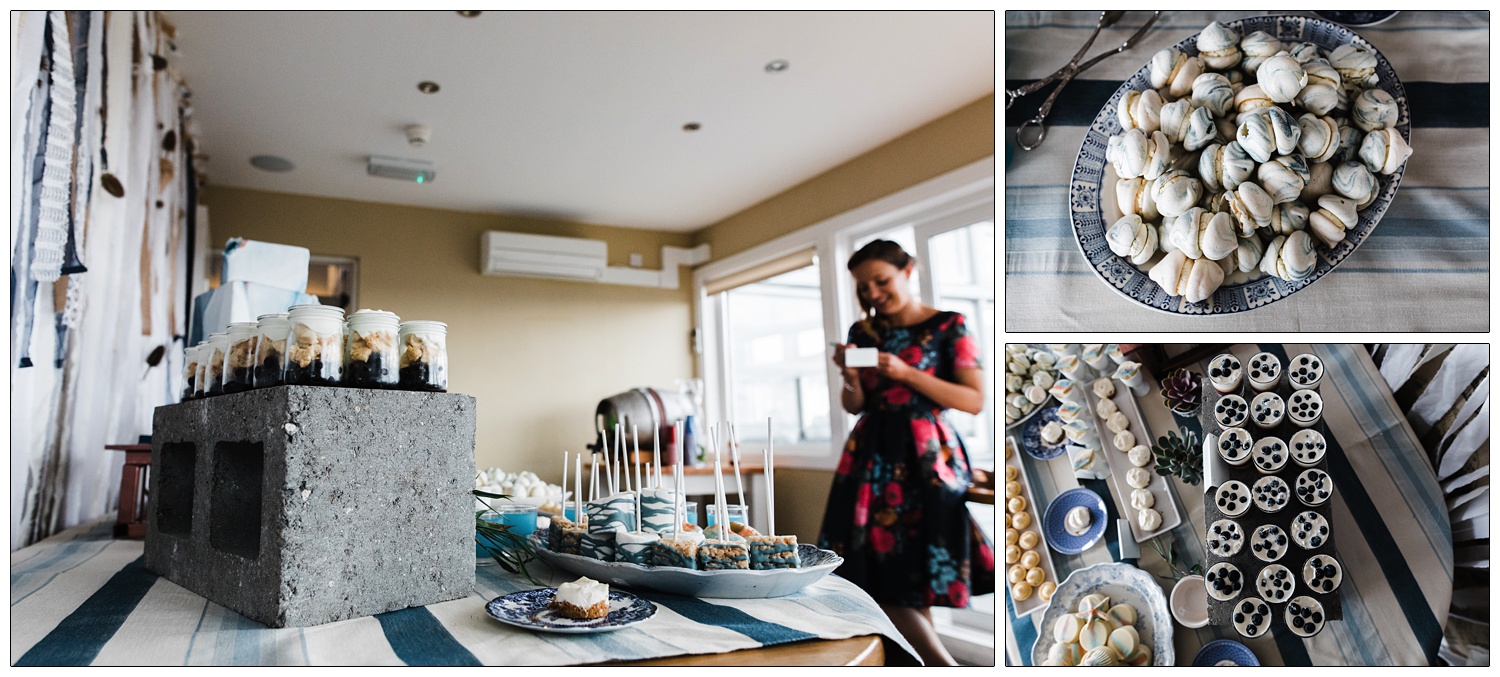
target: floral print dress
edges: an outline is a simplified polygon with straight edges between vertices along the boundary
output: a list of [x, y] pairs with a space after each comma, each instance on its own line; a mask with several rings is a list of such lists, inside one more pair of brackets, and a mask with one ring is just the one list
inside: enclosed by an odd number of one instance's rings
[[[972, 477], [964, 444], [942, 415], [942, 407], [913, 388], [880, 376], [875, 368], [860, 369], [861, 384], [865, 394], [864, 409], [846, 444], [834, 478], [818, 544], [841, 555], [846, 560], [836, 572], [862, 588], [881, 604], [915, 607], [966, 607], [972, 595], [994, 593], [995, 571], [993, 546], [974, 523], [963, 498]], [[885, 329], [879, 337], [861, 323], [851, 328], [847, 342], [897, 355], [912, 367], [956, 383], [955, 369], [980, 367], [976, 342], [968, 333], [962, 313], [940, 312], [912, 326]]]

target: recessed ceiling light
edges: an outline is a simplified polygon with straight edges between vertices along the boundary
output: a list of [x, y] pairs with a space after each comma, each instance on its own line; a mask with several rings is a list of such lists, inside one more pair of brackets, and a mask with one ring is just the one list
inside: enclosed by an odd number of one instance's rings
[[479, 11], [471, 11], [456, 11], [460, 16], [466, 18], [474, 18], [478, 16], [483, 12]]
[[249, 160], [252, 166], [264, 171], [278, 173], [288, 172], [293, 170], [296, 166], [289, 160], [282, 157], [271, 155], [256, 155]]
[[789, 62], [782, 59], [778, 59], [770, 62], [765, 66], [765, 71], [769, 73], [778, 73], [786, 71], [789, 67]]
[[683, 125], [682, 129], [686, 132], [695, 132], [701, 129], [701, 124], [697, 122], [688, 122]]
[[437, 83], [430, 81], [423, 81], [418, 84], [417, 87], [419, 91], [425, 94], [433, 94], [438, 92], [440, 88]]

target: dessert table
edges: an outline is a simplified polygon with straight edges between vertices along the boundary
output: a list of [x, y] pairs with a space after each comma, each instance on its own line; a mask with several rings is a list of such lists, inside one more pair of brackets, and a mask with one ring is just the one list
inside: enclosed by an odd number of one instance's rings
[[[500, 623], [486, 615], [484, 602], [502, 595], [539, 587], [494, 565], [478, 567], [474, 593], [463, 599], [309, 627], [267, 628], [144, 569], [141, 541], [112, 539], [113, 514], [11, 553], [11, 660], [14, 665], [562, 665], [665, 660], [672, 665], [859, 664], [917, 664], [916, 655], [872, 599], [855, 586], [833, 574], [798, 593], [775, 599], [703, 599], [646, 591], [631, 591], [657, 605], [657, 615], [638, 625], [598, 634], [539, 634]], [[549, 585], [572, 579], [558, 576]], [[538, 573], [551, 574], [540, 562]]]
[[[1005, 270], [1007, 331], [1222, 331], [1245, 330], [1310, 331], [1487, 331], [1489, 326], [1489, 68], [1489, 12], [1401, 12], [1383, 24], [1352, 28], [1384, 54], [1404, 84], [1410, 108], [1413, 153], [1390, 209], [1365, 241], [1338, 268], [1296, 294], [1256, 310], [1211, 318], [1185, 317], [1156, 312], [1122, 296], [1098, 278], [1080, 250], [1069, 215], [1069, 182], [1087, 128], [1120, 85], [1160, 50], [1198, 33], [1209, 23], [1268, 14], [1264, 11], [1168, 11], [1128, 50], [1109, 57], [1068, 84], [1053, 105], [1043, 145], [1028, 152], [1016, 146], [1016, 127], [1033, 117], [1053, 89], [1050, 85], [1017, 100], [1005, 114]], [[1006, 11], [1005, 16], [1005, 89], [1015, 89], [1051, 74], [1085, 43], [1099, 21], [1099, 11]], [[1084, 60], [1118, 47], [1148, 20], [1149, 11], [1129, 11], [1114, 25], [1101, 31]], [[1275, 12], [1317, 16], [1309, 11]]]
[[[1443, 496], [1418, 440], [1368, 354], [1357, 345], [1244, 345], [1228, 349], [1244, 363], [1256, 352], [1270, 352], [1283, 360], [1306, 351], [1322, 358], [1328, 369], [1320, 388], [1329, 435], [1329, 472], [1335, 484], [1332, 525], [1345, 571], [1341, 591], [1344, 620], [1329, 622], [1317, 636], [1303, 640], [1279, 623], [1259, 639], [1245, 639], [1231, 627], [1206, 626], [1195, 630], [1174, 623], [1173, 636], [1177, 665], [1190, 665], [1202, 645], [1217, 639], [1231, 639], [1250, 647], [1262, 665], [1430, 665], [1436, 658], [1453, 591], [1452, 535]], [[1066, 457], [1041, 462], [1018, 451], [1036, 505], [1044, 506], [1061, 492], [1083, 485], [1103, 497], [1109, 512], [1104, 539], [1077, 557], [1048, 552], [1060, 581], [1079, 568], [1120, 560], [1119, 503], [1106, 480], [1077, 480]], [[1204, 487], [1168, 477], [1171, 496], [1185, 521], [1159, 540], [1178, 556], [1180, 570], [1204, 563]], [[1012, 600], [1006, 594], [1006, 665], [1032, 665], [1032, 643], [1049, 628], [1038, 627], [1042, 612], [1018, 618]], [[1146, 375], [1152, 392], [1136, 399], [1153, 441], [1175, 429], [1204, 433], [1195, 417], [1173, 414], [1162, 402], [1155, 374]], [[1155, 576], [1168, 596], [1175, 582], [1168, 564], [1145, 542], [1137, 566]], [[1187, 367], [1205, 374], [1209, 357]], [[1124, 454], [1110, 451], [1110, 463], [1124, 462]]]

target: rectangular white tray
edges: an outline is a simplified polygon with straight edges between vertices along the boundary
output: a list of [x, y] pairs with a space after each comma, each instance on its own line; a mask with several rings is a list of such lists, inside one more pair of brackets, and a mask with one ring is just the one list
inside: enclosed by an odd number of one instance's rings
[[[1048, 581], [1061, 585], [1062, 581], [1057, 578], [1051, 555], [1042, 526], [1040, 508], [1034, 499], [1036, 493], [1021, 459], [1024, 453], [1013, 437], [1007, 436], [1005, 442], [1008, 451], [1005, 466], [1016, 466], [1023, 495], [1027, 501], [1027, 511], [1031, 516], [1031, 523], [1026, 530], [1033, 530], [1038, 536], [1038, 544], [1034, 549], [1040, 556], [1039, 566], [1046, 575]], [[1033, 614], [1046, 608], [1049, 603], [1042, 600], [1037, 592], [1033, 591], [1032, 595], [1023, 601], [1012, 600], [1017, 616], [1021, 617]], [[1005, 505], [1007, 498], [1002, 497], [999, 513], [1005, 517], [1005, 526], [1009, 527], [1009, 515]], [[1002, 580], [1007, 580], [1005, 587], [1009, 595], [1008, 571], [1012, 564], [1005, 564], [1004, 571], [1000, 572]]]
[[[1155, 459], [1144, 468], [1151, 472], [1152, 481], [1146, 488], [1152, 491], [1156, 499], [1153, 508], [1162, 515], [1162, 525], [1157, 529], [1149, 532], [1140, 528], [1137, 518], [1137, 510], [1130, 504], [1130, 494], [1135, 489], [1126, 482], [1127, 472], [1136, 466], [1129, 462], [1126, 452], [1114, 449], [1113, 434], [1097, 412], [1098, 399], [1094, 394], [1091, 383], [1081, 385], [1089, 407], [1089, 415], [1095, 423], [1100, 440], [1101, 452], [1109, 458], [1110, 474], [1108, 479], [1120, 513], [1129, 523], [1133, 537], [1139, 544], [1181, 525], [1181, 516], [1169, 490], [1168, 479], [1154, 472]], [[1115, 394], [1110, 398], [1130, 422], [1129, 430], [1135, 435], [1137, 444], [1153, 447], [1154, 439], [1141, 414], [1131, 389], [1115, 380]]]

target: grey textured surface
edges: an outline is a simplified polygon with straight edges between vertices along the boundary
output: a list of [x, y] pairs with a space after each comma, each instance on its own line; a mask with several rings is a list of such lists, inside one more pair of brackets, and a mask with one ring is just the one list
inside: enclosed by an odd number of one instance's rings
[[156, 408], [153, 424], [153, 454], [145, 561], [147, 568], [230, 609], [273, 627], [312, 625], [450, 600], [471, 594], [474, 583], [472, 488], [476, 418], [475, 399], [466, 395], [296, 386], [282, 386]]

